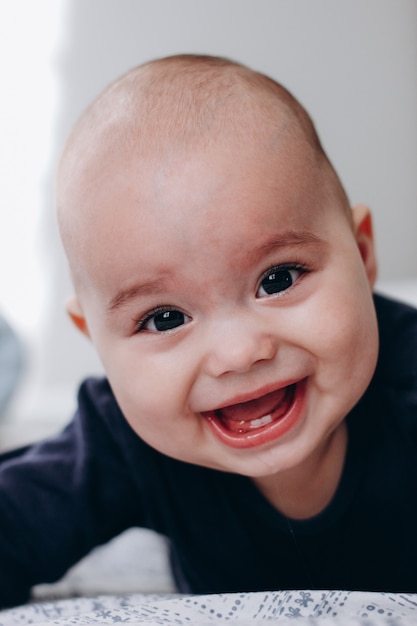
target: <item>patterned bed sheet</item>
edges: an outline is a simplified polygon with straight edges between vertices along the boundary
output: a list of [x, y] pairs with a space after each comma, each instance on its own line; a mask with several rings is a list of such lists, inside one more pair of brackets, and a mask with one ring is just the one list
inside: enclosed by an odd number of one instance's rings
[[309, 625], [362, 626], [414, 626], [417, 622], [417, 594], [398, 594], [328, 591], [283, 591], [199, 596], [137, 594], [85, 597], [31, 604], [0, 612], [0, 626], [48, 625], [65, 626], [79, 626], [122, 623], [144, 625], [162, 624], [206, 626], [214, 625], [259, 626], [270, 623], [297, 626]]

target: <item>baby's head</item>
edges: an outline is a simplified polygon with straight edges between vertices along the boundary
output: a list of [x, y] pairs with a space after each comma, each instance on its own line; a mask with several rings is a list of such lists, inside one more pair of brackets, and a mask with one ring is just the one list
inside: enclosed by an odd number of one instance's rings
[[351, 210], [344, 190], [321, 146], [311, 120], [298, 102], [281, 86], [265, 76], [223, 59], [185, 55], [151, 62], [131, 71], [106, 89], [81, 118], [70, 137], [60, 165], [57, 190], [59, 225], [77, 293], [68, 306], [73, 321], [90, 337], [98, 350], [117, 400], [133, 429], [148, 443], [168, 455], [197, 464], [257, 477], [295, 469], [327, 448], [331, 439], [341, 437], [344, 417], [365, 391], [375, 368], [378, 341], [372, 291], [376, 271], [369, 211], [361, 205]]

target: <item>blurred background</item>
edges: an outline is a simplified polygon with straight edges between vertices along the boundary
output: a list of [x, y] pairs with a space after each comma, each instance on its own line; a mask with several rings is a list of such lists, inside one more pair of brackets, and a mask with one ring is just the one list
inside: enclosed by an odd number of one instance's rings
[[76, 388], [84, 376], [101, 372], [101, 366], [87, 340], [73, 329], [64, 311], [64, 301], [72, 292], [56, 228], [54, 212], [54, 172], [67, 133], [82, 111], [105, 85], [132, 66], [155, 57], [184, 52], [199, 52], [228, 56], [277, 78], [299, 98], [313, 117], [325, 147], [342, 178], [352, 202], [369, 203], [374, 214], [381, 287], [417, 302], [417, 2], [411, 0], [174, 0], [0, 0], [0, 71], [1, 81], [0, 118], [0, 312], [17, 334], [24, 365], [17, 393], [1, 419], [3, 436], [9, 445], [43, 435], [68, 420], [75, 405]]

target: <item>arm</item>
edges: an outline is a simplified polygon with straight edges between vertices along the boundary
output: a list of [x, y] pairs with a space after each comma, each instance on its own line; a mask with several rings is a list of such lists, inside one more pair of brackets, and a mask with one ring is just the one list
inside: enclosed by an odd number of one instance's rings
[[58, 436], [45, 442], [0, 456], [0, 607], [9, 606], [27, 601], [32, 586], [41, 582], [49, 582], [60, 578], [66, 570], [95, 546], [108, 540], [139, 521], [138, 505], [139, 495], [116, 434], [120, 428], [125, 434], [126, 425], [106, 384], [96, 381], [88, 381], [81, 387], [78, 411], [69, 426]]

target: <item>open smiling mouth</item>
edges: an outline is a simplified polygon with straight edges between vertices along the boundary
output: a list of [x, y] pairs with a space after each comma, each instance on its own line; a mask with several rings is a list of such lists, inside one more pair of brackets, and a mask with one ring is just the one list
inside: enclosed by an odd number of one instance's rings
[[235, 448], [247, 448], [261, 445], [280, 438], [297, 423], [301, 415], [305, 390], [305, 380], [286, 386], [251, 400], [226, 406], [213, 411], [209, 411], [202, 414], [206, 419], [212, 432], [222, 443]]

